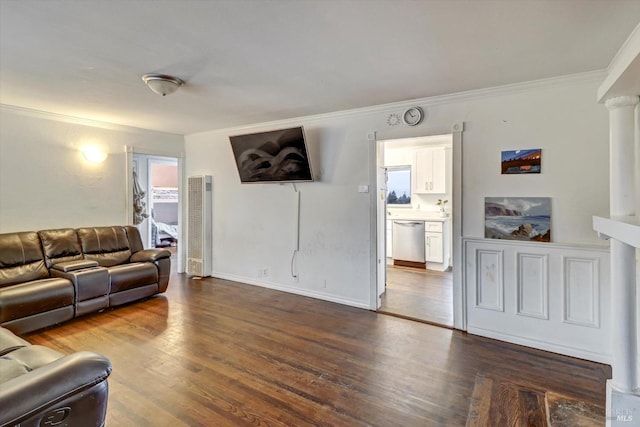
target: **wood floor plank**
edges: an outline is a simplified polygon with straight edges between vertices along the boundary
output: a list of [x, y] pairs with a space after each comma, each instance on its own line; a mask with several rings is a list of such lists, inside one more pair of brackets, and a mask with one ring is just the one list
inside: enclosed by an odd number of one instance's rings
[[[192, 280], [183, 275], [173, 274], [166, 294], [80, 318], [25, 336], [31, 343], [45, 345], [65, 353], [81, 350], [95, 351], [108, 357], [113, 363], [107, 418], [107, 427], [126, 426], [459, 426], [466, 425], [477, 376], [497, 376], [537, 391], [551, 390], [581, 401], [598, 405], [604, 405], [605, 381], [610, 375], [610, 367], [488, 339], [356, 308], [219, 279]], [[529, 395], [521, 396], [516, 392], [516, 399], [524, 400], [521, 413], [527, 412]]]
[[528, 389], [520, 389], [518, 392], [518, 398], [519, 407], [518, 411], [520, 415], [517, 425], [529, 427], [548, 427], [545, 402], [543, 393], [538, 392]]
[[600, 427], [605, 424], [605, 407], [575, 400], [569, 397], [552, 392], [547, 392], [545, 397], [549, 412], [550, 425], [553, 427]]
[[469, 427], [483, 427], [489, 425], [490, 420], [489, 415], [491, 404], [493, 385], [493, 380], [482, 375], [478, 375], [475, 383], [471, 400], [470, 408], [466, 426]]
[[453, 288], [452, 273], [391, 266], [387, 265], [387, 271], [386, 290], [382, 297], [380, 312], [386, 313], [449, 327], [453, 327]]

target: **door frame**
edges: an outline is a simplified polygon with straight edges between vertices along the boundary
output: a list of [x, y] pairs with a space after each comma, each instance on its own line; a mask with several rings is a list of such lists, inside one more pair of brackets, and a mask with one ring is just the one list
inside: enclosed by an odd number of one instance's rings
[[176, 269], [178, 273], [185, 273], [185, 245], [184, 236], [186, 236], [185, 229], [184, 218], [186, 218], [186, 200], [184, 184], [185, 180], [184, 173], [185, 173], [184, 162], [185, 155], [184, 152], [168, 152], [145, 149], [141, 149], [131, 146], [125, 146], [126, 156], [126, 191], [125, 202], [126, 210], [125, 224], [129, 225], [133, 225], [133, 160], [134, 154], [145, 156], [149, 158], [168, 158], [177, 160], [178, 168], [178, 220], [179, 226], [178, 233], [177, 254], [176, 261], [177, 259]]
[[386, 263], [386, 233], [380, 233], [381, 227], [386, 227], [386, 211], [380, 212], [380, 195], [382, 190], [378, 177], [380, 168], [383, 167], [383, 152], [380, 148], [385, 140], [433, 136], [447, 134], [452, 134], [452, 215], [453, 299], [454, 329], [466, 330], [466, 302], [463, 276], [462, 231], [463, 206], [462, 201], [462, 134], [464, 130], [464, 123], [460, 121], [452, 124], [436, 125], [425, 125], [413, 128], [403, 128], [396, 130], [374, 131], [368, 132], [366, 136], [369, 144], [369, 156], [370, 186], [376, 190], [370, 192], [370, 239], [371, 243], [370, 266], [371, 279], [370, 284], [370, 310], [376, 310], [380, 307], [379, 284], [382, 279], [380, 273], [382, 263]]

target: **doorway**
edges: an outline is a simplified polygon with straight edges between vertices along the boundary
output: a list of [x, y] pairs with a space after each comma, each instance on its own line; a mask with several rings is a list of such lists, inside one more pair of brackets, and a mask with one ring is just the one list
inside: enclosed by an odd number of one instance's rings
[[164, 157], [141, 154], [133, 154], [133, 171], [138, 191], [142, 196], [141, 211], [135, 225], [139, 228], [144, 248], [163, 248], [169, 250], [172, 254], [172, 261], [176, 261], [179, 240], [180, 220], [179, 167], [177, 158]]
[[380, 180], [382, 209], [377, 210], [384, 215], [385, 281], [384, 288], [380, 295], [379, 312], [448, 327], [454, 327], [453, 238], [453, 218], [456, 207], [453, 202], [453, 134], [408, 138], [380, 141], [383, 153], [380, 157], [384, 171], [384, 179]]

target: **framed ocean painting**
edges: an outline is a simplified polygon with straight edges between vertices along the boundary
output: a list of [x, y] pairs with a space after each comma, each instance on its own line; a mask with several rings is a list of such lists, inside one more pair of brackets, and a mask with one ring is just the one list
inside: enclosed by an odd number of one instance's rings
[[485, 197], [485, 238], [515, 240], [545, 242], [551, 242], [551, 198], [543, 197]]

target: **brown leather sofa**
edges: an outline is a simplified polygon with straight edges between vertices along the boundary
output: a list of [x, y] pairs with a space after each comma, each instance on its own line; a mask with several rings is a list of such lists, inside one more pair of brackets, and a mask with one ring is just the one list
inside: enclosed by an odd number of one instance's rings
[[72, 228], [0, 234], [0, 325], [19, 334], [32, 331], [68, 320], [81, 315], [126, 303], [167, 291], [170, 272], [170, 252], [163, 249], [143, 249], [139, 231], [132, 226]]
[[68, 355], [64, 355], [46, 347], [37, 345], [31, 345], [8, 330], [0, 326], [0, 427], [76, 426], [91, 427], [103, 427], [105, 421], [108, 393], [107, 377], [111, 374], [111, 365], [108, 359], [98, 354], [84, 351]]

